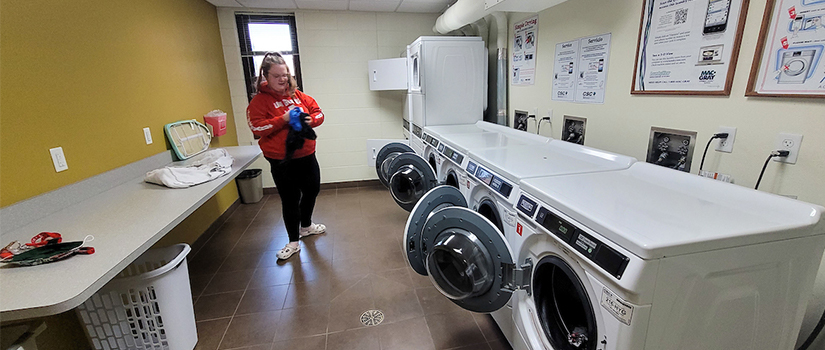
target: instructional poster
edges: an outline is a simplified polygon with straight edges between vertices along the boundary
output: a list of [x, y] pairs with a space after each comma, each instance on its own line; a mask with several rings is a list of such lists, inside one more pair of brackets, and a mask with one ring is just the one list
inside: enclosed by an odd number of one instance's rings
[[610, 46], [611, 33], [599, 35], [556, 44], [554, 63], [554, 71], [552, 87], [552, 100], [584, 103], [604, 103]]
[[538, 14], [515, 23], [514, 28], [515, 35], [513, 44], [512, 75], [512, 85], [533, 85], [535, 77], [537, 33], [538, 29]]
[[579, 57], [578, 66], [579, 74], [577, 78], [577, 88], [575, 101], [582, 103], [604, 103], [611, 35], [611, 33], [579, 39]]
[[576, 67], [579, 61], [578, 40], [556, 44], [555, 53], [555, 59], [553, 80], [552, 87], [552, 100], [565, 101], [574, 101], [577, 81], [577, 72]]
[[646, 0], [641, 26], [634, 79], [633, 93], [646, 92], [713, 92], [729, 94], [730, 83], [741, 36], [738, 30], [743, 0]]
[[773, 9], [770, 15], [769, 25], [767, 35], [759, 40], [763, 45], [757, 74], [755, 86], [751, 86], [749, 92], [768, 95], [825, 96], [825, 64], [822, 59], [825, 48], [825, 0], [778, 0], [773, 3]]

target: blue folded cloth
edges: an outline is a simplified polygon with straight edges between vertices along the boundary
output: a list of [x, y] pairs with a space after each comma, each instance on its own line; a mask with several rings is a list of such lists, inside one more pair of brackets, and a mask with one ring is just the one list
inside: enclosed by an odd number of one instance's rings
[[302, 111], [299, 107], [298, 107], [291, 109], [289, 113], [290, 115], [290, 119], [289, 124], [292, 129], [296, 131], [301, 131], [302, 127], [301, 121], [303, 112]]

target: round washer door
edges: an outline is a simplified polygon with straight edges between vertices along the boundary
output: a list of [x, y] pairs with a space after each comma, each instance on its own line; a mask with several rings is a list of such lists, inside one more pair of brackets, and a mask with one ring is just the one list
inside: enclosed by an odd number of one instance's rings
[[389, 173], [389, 166], [394, 159], [400, 154], [413, 152], [412, 148], [406, 144], [398, 142], [395, 142], [384, 145], [378, 153], [376, 157], [375, 164], [376, 172], [379, 180], [386, 188], [388, 185], [389, 179], [392, 173]]
[[534, 267], [532, 279], [533, 297], [536, 307], [536, 312], [545, 335], [555, 350], [595, 350], [598, 344], [597, 333], [597, 324], [593, 305], [582, 281], [587, 276], [579, 275], [565, 260], [553, 255], [549, 255], [541, 259]]
[[467, 207], [466, 200], [459, 190], [453, 187], [445, 185], [441, 185], [432, 189], [428, 192], [420, 199], [411, 212], [406, 223], [404, 235], [403, 248], [407, 256], [407, 259], [412, 269], [421, 275], [427, 275], [424, 257], [421, 255], [422, 251], [422, 233], [426, 222], [433, 212], [446, 207], [456, 206]]
[[441, 293], [463, 308], [474, 312], [487, 313], [495, 311], [506, 305], [513, 292], [503, 288], [502, 277], [506, 275], [504, 269], [514, 265], [511, 250], [502, 233], [488, 220], [473, 210], [463, 207], [448, 207], [435, 211], [426, 222], [421, 238], [420, 253], [431, 281]]
[[431, 189], [435, 186], [437, 182], [436, 175], [426, 160], [414, 153], [405, 153], [397, 156], [392, 162], [389, 167], [389, 173], [392, 174], [389, 181], [389, 188], [392, 196], [396, 203], [408, 212], [411, 211], [418, 201]]

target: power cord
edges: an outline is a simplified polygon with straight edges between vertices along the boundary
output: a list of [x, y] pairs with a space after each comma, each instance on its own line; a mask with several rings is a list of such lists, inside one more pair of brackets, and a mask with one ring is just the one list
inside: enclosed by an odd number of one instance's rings
[[825, 325], [825, 312], [824, 311], [818, 323], [813, 330], [806, 340], [797, 350], [807, 350], [810, 346], [814, 342]]
[[551, 128], [551, 136], [552, 134], [552, 124], [551, 120], [549, 116], [544, 116], [546, 117], [542, 117], [539, 121], [538, 119], [537, 128], [537, 134], [541, 133], [540, 132], [541, 121], [546, 121], [550, 124]]
[[699, 171], [701, 172], [703, 170], [703, 166], [707, 152], [711, 143], [714, 139], [724, 139], [728, 137], [730, 135], [727, 133], [716, 133], [711, 137], [707, 143], [703, 153], [702, 159], [700, 165]]
[[763, 176], [769, 161], [773, 158], [776, 157], [786, 157], [791, 153], [787, 150], [773, 150], [766, 160], [763, 166], [755, 186], [754, 189], [758, 189], [758, 188]]

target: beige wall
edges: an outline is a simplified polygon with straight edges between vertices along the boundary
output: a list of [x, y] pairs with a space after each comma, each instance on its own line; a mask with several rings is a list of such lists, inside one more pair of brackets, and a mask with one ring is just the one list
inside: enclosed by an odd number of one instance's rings
[[[315, 98], [326, 115], [325, 123], [316, 130], [318, 136], [317, 155], [321, 168], [321, 178], [323, 183], [376, 179], [375, 169], [367, 165], [366, 140], [380, 138], [401, 138], [401, 120], [404, 93], [398, 91], [378, 92], [368, 90], [367, 60], [399, 57], [409, 43], [423, 35], [436, 35], [431, 31], [438, 14], [380, 13], [337, 11], [296, 11], [296, 20], [304, 91]], [[234, 17], [235, 8], [219, 8], [218, 12], [231, 93], [239, 144], [250, 144], [255, 142], [244, 118], [247, 102]], [[265, 169], [264, 187], [274, 186], [266, 160], [259, 160], [252, 167]], [[250, 12], [245, 9], [236, 11]]]
[[[511, 86], [509, 91], [510, 115], [513, 109], [532, 110], [537, 107], [539, 116], [546, 115], [549, 108], [553, 110], [553, 137], [558, 139], [564, 114], [588, 118], [585, 145], [633, 156], [644, 161], [651, 126], [656, 126], [698, 131], [691, 172], [696, 174], [705, 144], [719, 126], [737, 127], [733, 153], [722, 153], [709, 150], [704, 169], [731, 174], [737, 185], [753, 188], [765, 159], [773, 148], [777, 134], [781, 132], [800, 133], [804, 136], [797, 164], [791, 165], [770, 162], [759, 190], [780, 194], [797, 196], [801, 200], [825, 206], [825, 99], [748, 98], [744, 95], [766, 0], [751, 0], [731, 93], [729, 97], [641, 96], [630, 94], [642, 1], [634, 0], [576, 0], [567, 2], [539, 13], [539, 22], [536, 83], [532, 86]], [[556, 43], [608, 32], [612, 34], [605, 103], [601, 105], [581, 104], [551, 100], [552, 64]], [[801, 332], [804, 338], [809, 334], [825, 308], [825, 260], [823, 260]], [[825, 348], [825, 335], [821, 334], [811, 349]], [[510, 23], [532, 15], [511, 13]], [[548, 126], [542, 124], [542, 134], [550, 134]], [[531, 130], [535, 132], [535, 123], [530, 123]], [[510, 27], [511, 41], [514, 33]]]
[[[779, 132], [801, 133], [804, 137], [796, 165], [770, 163], [760, 186], [760, 190], [786, 195], [793, 195], [804, 201], [825, 205], [825, 105], [824, 99], [746, 98], [744, 93], [766, 0], [751, 1], [730, 97], [642, 96], [630, 94], [642, 2], [637, 0], [576, 0], [566, 2], [539, 13], [539, 21], [536, 83], [532, 86], [511, 86], [509, 94], [511, 117], [513, 109], [532, 110], [538, 108], [539, 116], [546, 115], [548, 107], [553, 109], [553, 137], [559, 138], [562, 119], [565, 114], [588, 118], [587, 123], [586, 145], [632, 156], [644, 161], [651, 126], [656, 126], [698, 131], [691, 172], [696, 174], [707, 139], [721, 126], [737, 127], [733, 153], [720, 153], [710, 149], [705, 164], [705, 169], [733, 175], [736, 184], [750, 188], [754, 186], [765, 159], [773, 148], [776, 136]], [[612, 33], [610, 58], [605, 103], [601, 105], [551, 101], [552, 62], [556, 43], [607, 32]], [[510, 23], [531, 15], [512, 13]], [[542, 134], [549, 134], [549, 128], [542, 124]], [[531, 130], [535, 132], [535, 124], [530, 122]]]

